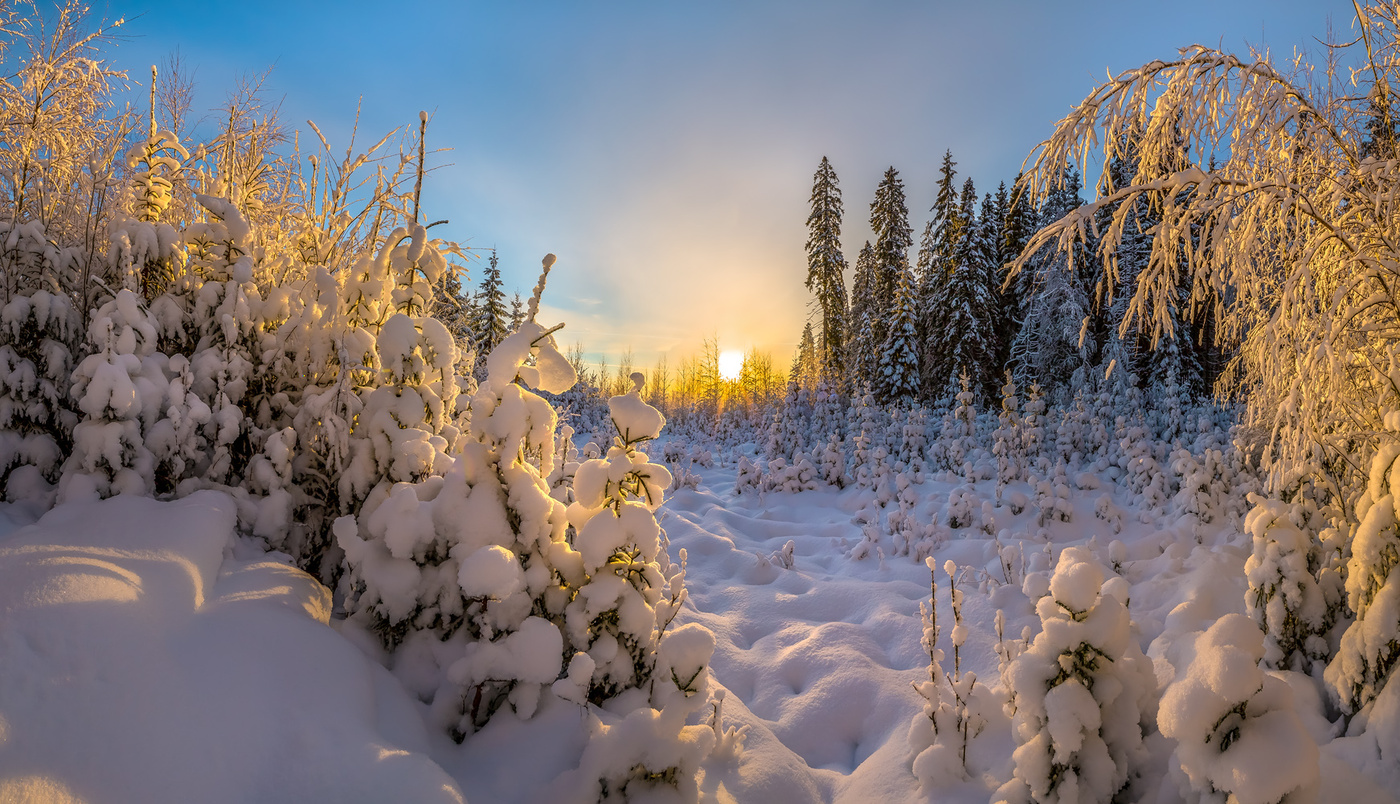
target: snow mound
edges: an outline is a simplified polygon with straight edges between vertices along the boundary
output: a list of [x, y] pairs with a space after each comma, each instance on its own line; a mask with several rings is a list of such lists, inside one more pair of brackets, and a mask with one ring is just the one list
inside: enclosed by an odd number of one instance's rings
[[305, 574], [251, 549], [251, 562], [233, 557], [247, 549], [234, 538], [235, 504], [227, 495], [203, 491], [174, 503], [122, 496], [103, 501], [61, 506], [34, 524], [0, 536], [0, 700], [0, 801], [207, 802], [293, 802], [309, 800], [459, 802], [465, 800], [454, 781], [425, 755], [430, 741], [414, 705], [392, 677], [329, 627], [329, 592]]

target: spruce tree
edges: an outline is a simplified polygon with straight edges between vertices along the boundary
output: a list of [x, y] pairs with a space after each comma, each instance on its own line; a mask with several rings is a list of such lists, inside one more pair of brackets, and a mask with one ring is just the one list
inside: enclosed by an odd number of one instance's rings
[[511, 303], [509, 330], [511, 332], [517, 331], [524, 320], [524, 309], [522, 300], [518, 291], [513, 296]]
[[807, 322], [804, 328], [789, 376], [791, 381], [809, 392], [814, 391], [819, 378], [821, 365], [819, 359], [811, 323]]
[[[1129, 303], [1151, 256], [1151, 233], [1162, 221], [1161, 209], [1141, 195], [1134, 200], [1134, 210], [1124, 220], [1116, 249], [1102, 256], [1117, 268], [1118, 280], [1107, 314], [1108, 327], [1101, 363], [1117, 362], [1117, 371], [1138, 376], [1156, 401], [1166, 404], [1166, 396], [1172, 397], [1172, 404], [1179, 404], [1179, 397], [1192, 396], [1202, 391], [1202, 365], [1196, 346], [1197, 333], [1184, 308], [1191, 291], [1189, 267], [1183, 264], [1176, 266], [1177, 282], [1166, 308], [1171, 332], [1162, 334], [1154, 344], [1150, 334], [1151, 323], [1133, 319], [1125, 329], [1124, 322], [1129, 312]], [[1142, 135], [1140, 127], [1134, 126], [1124, 135], [1121, 155], [1111, 160], [1100, 189], [1101, 194], [1110, 193], [1134, 183], [1137, 178], [1136, 139]], [[1107, 232], [1119, 205], [1115, 204], [1096, 213], [1096, 223]], [[1171, 165], [1173, 170], [1186, 165], [1184, 150]]]
[[847, 302], [844, 275], [847, 265], [841, 250], [840, 233], [843, 205], [837, 176], [828, 159], [824, 156], [815, 175], [811, 199], [811, 212], [808, 219], [809, 237], [806, 244], [808, 259], [807, 289], [815, 294], [822, 315], [819, 351], [822, 378], [839, 387], [844, 383], [844, 344], [847, 336], [846, 325]]
[[1382, 160], [1394, 158], [1397, 153], [1397, 133], [1391, 105], [1388, 82], [1381, 76], [1372, 87], [1365, 127], [1366, 134], [1361, 144], [1361, 158], [1374, 158]]
[[903, 185], [895, 168], [890, 166], [884, 175], [871, 205], [870, 226], [876, 237], [874, 252], [872, 294], [874, 302], [874, 313], [871, 317], [874, 328], [874, 342], [877, 346], [885, 342], [890, 331], [899, 283], [909, 268], [907, 251], [912, 244], [912, 230], [909, 224]]
[[473, 329], [476, 313], [470, 293], [463, 293], [462, 279], [465, 269], [454, 265], [445, 274], [443, 281], [434, 288], [434, 316], [442, 322], [453, 336], [461, 350], [470, 351], [474, 344], [474, 336]]
[[[1035, 202], [1025, 191], [1022, 174], [1018, 173], [1009, 192], [1009, 200], [1002, 232], [1002, 239], [999, 252], [1003, 273], [1006, 265], [1019, 256], [1038, 227], [1038, 212]], [[1003, 295], [1004, 320], [1015, 323], [1007, 331], [1013, 335], [1024, 316], [1026, 299], [1021, 294], [1022, 283], [1029, 278], [1030, 272], [1024, 271], [1008, 283]], [[1006, 348], [1006, 355], [1002, 362], [1010, 363], [1010, 344]]]
[[476, 351], [479, 358], [483, 359], [506, 337], [507, 318], [497, 253], [493, 248], [476, 298], [477, 318], [474, 326]]
[[[1091, 302], [1082, 283], [1069, 272], [1064, 253], [1048, 248], [1039, 253], [1016, 278], [1023, 311], [1021, 325], [1012, 344], [1011, 363], [1018, 385], [1040, 384], [1051, 398], [1062, 400], [1068, 395], [1068, 385], [1075, 372], [1089, 363], [1088, 348], [1081, 349], [1080, 334], [1090, 310]], [[1059, 220], [1082, 204], [1079, 172], [1072, 166], [1065, 166], [1061, 183], [1048, 194], [1039, 216], [1041, 220], [1052, 221]], [[1082, 266], [1087, 257], [1080, 246], [1076, 253], [1075, 266]]]
[[984, 396], [990, 401], [1001, 395], [1002, 372], [1005, 368], [1004, 354], [1011, 337], [1001, 318], [1001, 266], [1006, 264], [1001, 261], [1002, 228], [1007, 226], [1007, 199], [1003, 184], [994, 198], [991, 193], [981, 196], [981, 210], [977, 214], [976, 245], [974, 249], [981, 274], [981, 285], [986, 292], [987, 302], [979, 323], [979, 329], [987, 346], [986, 361], [980, 369]]
[[889, 318], [888, 333], [880, 351], [875, 390], [878, 398], [885, 404], [909, 404], [916, 398], [919, 385], [919, 375], [916, 322], [913, 305], [912, 274], [906, 266], [896, 287], [894, 308]]
[[948, 306], [949, 282], [954, 263], [954, 252], [961, 227], [958, 192], [954, 183], [956, 162], [952, 160], [951, 151], [946, 151], [941, 165], [935, 202], [931, 209], [932, 217], [926, 227], [920, 249], [919, 262], [922, 274], [917, 303], [919, 339], [923, 349], [920, 358], [924, 398], [937, 398], [945, 391], [948, 379], [943, 340], [944, 333], [942, 317]]
[[868, 240], [859, 252], [853, 283], [850, 314], [849, 319], [852, 325], [851, 333], [846, 342], [847, 361], [846, 365], [854, 384], [870, 386], [874, 377], [876, 348], [882, 342], [875, 340], [875, 323], [880, 313], [875, 303], [874, 293], [875, 277], [875, 251]]
[[934, 362], [924, 370], [930, 390], [946, 395], [953, 393], [964, 374], [971, 380], [973, 392], [984, 401], [994, 398], [987, 386], [993, 382], [995, 347], [993, 327], [995, 320], [987, 245], [977, 218], [975, 186], [970, 178], [965, 181], [958, 206], [954, 212], [956, 225], [950, 228], [955, 236], [942, 293], [931, 299], [933, 306], [925, 318], [930, 322], [931, 339], [926, 341], [925, 359]]

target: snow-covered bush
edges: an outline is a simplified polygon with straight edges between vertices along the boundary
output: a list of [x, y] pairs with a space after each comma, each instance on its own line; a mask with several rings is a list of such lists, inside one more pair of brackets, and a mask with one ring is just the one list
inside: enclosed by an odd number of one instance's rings
[[763, 488], [763, 475], [761, 467], [752, 461], [745, 455], [741, 455], [738, 462], [736, 482], [734, 490], [735, 494], [740, 494], [750, 490], [757, 491]]
[[[590, 698], [598, 702], [652, 681], [658, 647], [684, 595], [683, 574], [672, 586], [660, 540], [661, 532], [653, 512], [661, 504], [673, 478], [665, 467], [651, 463], [637, 445], [656, 437], [666, 422], [658, 411], [641, 400], [642, 374], [633, 374], [634, 390], [610, 400], [611, 415], [619, 433], [605, 457], [582, 462], [575, 476], [575, 501], [568, 509], [569, 524], [574, 531], [573, 544], [579, 555], [579, 590], [564, 612], [570, 643], [586, 653], [594, 669], [589, 689]], [[693, 667], [676, 668], [679, 675], [671, 680], [683, 696], [703, 690], [708, 654]], [[653, 685], [654, 693], [663, 685]]]
[[72, 393], [84, 418], [73, 430], [73, 451], [64, 464], [59, 486], [59, 501], [83, 499], [95, 494], [105, 497], [121, 493], [148, 494], [153, 491], [155, 459], [143, 436], [143, 426], [155, 419], [164, 403], [166, 382], [159, 365], [152, 357], [156, 344], [156, 327], [135, 293], [125, 288], [96, 312], [89, 326], [88, 337], [94, 353], [85, 358], [74, 371]]
[[47, 482], [56, 482], [65, 451], [69, 451], [77, 414], [68, 392], [73, 372], [72, 351], [78, 330], [76, 313], [67, 295], [38, 290], [29, 295], [16, 295], [0, 311], [0, 434], [0, 490], [7, 485], [10, 473], [20, 466], [33, 466]]
[[1035, 603], [1042, 629], [1027, 650], [1012, 662], [1007, 672], [1014, 693], [1015, 776], [998, 790], [992, 801], [1061, 804], [1112, 801], [1132, 780], [1143, 758], [1143, 728], [1155, 715], [1155, 678], [1151, 662], [1144, 656], [1132, 634], [1126, 604], [1104, 589], [1104, 570], [1086, 548], [1070, 547], [1062, 551], [1046, 595]]
[[992, 451], [997, 460], [996, 489], [996, 499], [999, 504], [1007, 484], [1020, 479], [1024, 460], [1024, 453], [1022, 444], [1018, 434], [1021, 424], [1015, 385], [1009, 369], [1006, 373], [1006, 380], [1001, 390], [1002, 395], [1001, 410], [998, 415], [998, 425], [994, 433]]
[[[1400, 659], [1400, 572], [1395, 571], [1400, 562], [1400, 518], [1396, 509], [1396, 492], [1400, 490], [1400, 479], [1396, 470], [1400, 465], [1400, 443], [1391, 441], [1382, 446], [1372, 461], [1368, 485], [1355, 506], [1356, 524], [1351, 541], [1351, 556], [1347, 564], [1345, 587], [1347, 603], [1357, 618], [1343, 633], [1339, 649], [1325, 672], [1326, 679], [1345, 712], [1354, 713], [1375, 698], [1391, 678]], [[1391, 432], [1400, 432], [1400, 410], [1386, 414], [1386, 425]]]
[[1265, 654], [1264, 635], [1249, 618], [1235, 613], [1225, 615], [1194, 640], [1195, 657], [1163, 694], [1157, 719], [1162, 734], [1177, 741], [1172, 760], [1183, 800], [1196, 804], [1294, 804], [1315, 800], [1319, 782], [1319, 751], [1294, 711], [1293, 693], [1287, 682], [1258, 668]]
[[950, 491], [947, 507], [947, 521], [949, 526], [954, 529], [965, 528], [972, 525], [974, 505], [978, 501], [971, 488], [961, 487]]
[[393, 669], [411, 690], [430, 702], [435, 720], [459, 738], [480, 727], [507, 702], [521, 718], [532, 715], [542, 690], [558, 679], [566, 654], [561, 618], [575, 589], [563, 577], [580, 583], [581, 558], [566, 542], [565, 506], [551, 496], [547, 480], [555, 454], [555, 413], [547, 402], [520, 383], [561, 391], [573, 381], [573, 371], [543, 327], [530, 320], [493, 351], [488, 379], [473, 399], [472, 427], [467, 441], [445, 475], [393, 482], [368, 500], [359, 516], [337, 519], [334, 532], [345, 556], [349, 594], [345, 605], [352, 619], [373, 629], [396, 654]]
[[[530, 304], [530, 318], [491, 351], [485, 380], [472, 399], [470, 429], [445, 475], [430, 474], [376, 488], [359, 516], [336, 521], [336, 536], [347, 557], [350, 617], [376, 631], [394, 652], [393, 671], [430, 705], [435, 721], [461, 739], [508, 705], [520, 718], [529, 718], [546, 692], [577, 702], [605, 702], [618, 713], [674, 708], [688, 712], [703, 703], [713, 637], [699, 626], [669, 627], [685, 598], [683, 565], [672, 565], [661, 544], [661, 532], [653, 513], [673, 479], [664, 467], [650, 463], [636, 445], [657, 436], [665, 420], [633, 391], [610, 401], [612, 417], [620, 434], [606, 456], [582, 462], [574, 472], [572, 504], [554, 498], [549, 481], [559, 455], [554, 408], [531, 388], [557, 393], [574, 383], [574, 370], [555, 347], [551, 332], [534, 321], [543, 280]], [[681, 728], [685, 717], [670, 714], [658, 721]], [[676, 774], [671, 765], [654, 772]]]
[[1038, 512], [1037, 521], [1042, 527], [1051, 521], [1068, 522], [1072, 519], [1072, 504], [1070, 498], [1070, 490], [1063, 459], [1055, 463], [1053, 474], [1044, 479], [1037, 480], [1033, 485], [1035, 496], [1035, 504]]
[[914, 719], [908, 733], [911, 767], [922, 789], [936, 788], [967, 777], [968, 746], [981, 732], [988, 720], [981, 708], [986, 699], [985, 688], [978, 688], [976, 673], [961, 671], [960, 652], [968, 633], [962, 621], [962, 592], [955, 583], [956, 567], [950, 560], [944, 564], [954, 618], [951, 640], [954, 648], [954, 666], [951, 674], [942, 669], [943, 651], [937, 647], [940, 630], [937, 620], [936, 601], [936, 564], [932, 558], [925, 558], [931, 575], [929, 604], [920, 603], [923, 632], [920, 643], [929, 657], [929, 680], [913, 684], [915, 689], [925, 701], [922, 714]]
[[1342, 608], [1341, 578], [1334, 570], [1320, 566], [1320, 545], [1296, 524], [1302, 515], [1301, 505], [1252, 496], [1255, 506], [1245, 519], [1245, 529], [1252, 537], [1252, 553], [1244, 565], [1249, 587], [1246, 597], [1246, 610], [1266, 636], [1264, 660], [1272, 667], [1309, 672], [1314, 662], [1326, 662], [1330, 652], [1327, 636]]
[[850, 481], [847, 472], [847, 460], [844, 447], [839, 434], [833, 432], [828, 437], [820, 456], [818, 471], [818, 476], [822, 482], [843, 489]]
[[1027, 399], [1023, 407], [1019, 430], [1022, 453], [1026, 458], [1021, 475], [1022, 479], [1026, 478], [1031, 470], [1031, 464], [1035, 463], [1042, 473], [1048, 468], [1040, 465], [1044, 457], [1045, 439], [1044, 428], [1047, 405], [1038, 384], [1033, 383], [1028, 392]]

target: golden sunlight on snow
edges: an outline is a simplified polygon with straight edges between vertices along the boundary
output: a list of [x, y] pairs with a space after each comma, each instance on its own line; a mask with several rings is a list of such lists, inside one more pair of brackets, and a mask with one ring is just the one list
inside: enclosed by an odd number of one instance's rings
[[736, 350], [725, 350], [719, 356], [718, 366], [721, 377], [725, 380], [738, 380], [743, 364], [744, 352]]

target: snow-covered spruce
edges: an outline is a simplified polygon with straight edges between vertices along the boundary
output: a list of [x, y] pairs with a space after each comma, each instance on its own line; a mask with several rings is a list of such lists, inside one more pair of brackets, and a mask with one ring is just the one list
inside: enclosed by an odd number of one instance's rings
[[1133, 779], [1143, 759], [1144, 724], [1150, 724], [1155, 714], [1155, 678], [1153, 669], [1130, 632], [1131, 623], [1124, 601], [1113, 594], [1127, 591], [1124, 584], [1104, 585], [1104, 570], [1088, 549], [1073, 546], [1062, 551], [1047, 593], [1035, 603], [1043, 627], [1028, 649], [1011, 663], [1007, 673], [1014, 697], [1015, 775], [994, 794], [993, 802], [1053, 804], [1112, 801]]
[[239, 486], [251, 452], [252, 422], [245, 412], [246, 400], [261, 354], [258, 342], [262, 306], [259, 292], [254, 282], [254, 259], [251, 226], [235, 205], [224, 198], [200, 195], [196, 197], [207, 212], [207, 220], [193, 223], [185, 233], [190, 268], [200, 279], [191, 316], [198, 334], [190, 365], [193, 381], [191, 390], [211, 412], [200, 428], [209, 452], [207, 462], [200, 466], [203, 481]]
[[1007, 484], [1020, 479], [1024, 460], [1024, 450], [1017, 433], [1021, 426], [1016, 389], [1010, 370], [1007, 370], [1005, 382], [1001, 389], [1002, 394], [1001, 409], [998, 415], [998, 425], [993, 435], [992, 453], [996, 456], [997, 462], [996, 488], [995, 495], [999, 505]]
[[110, 247], [107, 257], [113, 274], [120, 279], [121, 286], [134, 291], [147, 301], [153, 301], [169, 289], [184, 261], [182, 235], [175, 227], [161, 219], [173, 202], [174, 179], [190, 156], [171, 131], [156, 131], [153, 118], [148, 136], [134, 145], [125, 156], [128, 173], [125, 207], [112, 221], [109, 232]]
[[[14, 296], [0, 311], [0, 487], [11, 500], [20, 489], [38, 490], [32, 481], [41, 479], [49, 484], [57, 480], [64, 453], [71, 448], [72, 432], [78, 418], [73, 399], [67, 394], [73, 371], [72, 353], [78, 330], [76, 313], [67, 295], [38, 290], [29, 295]], [[15, 491], [10, 490], [11, 477], [17, 471]]]
[[334, 532], [346, 557], [349, 616], [375, 631], [394, 653], [392, 668], [408, 688], [431, 703], [434, 720], [459, 738], [479, 728], [507, 702], [522, 718], [532, 715], [542, 690], [560, 677], [566, 644], [558, 621], [574, 590], [562, 581], [559, 565], [580, 561], [565, 539], [564, 504], [552, 498], [545, 477], [553, 468], [556, 417], [548, 403], [516, 382], [517, 378], [541, 388], [561, 390], [573, 381], [573, 372], [542, 327], [531, 320], [493, 351], [490, 377], [473, 400], [472, 431], [446, 474], [390, 483], [368, 499], [360, 516], [337, 519]]
[[[1391, 679], [1400, 660], [1400, 572], [1395, 571], [1400, 562], [1400, 516], [1396, 509], [1397, 494], [1400, 490], [1400, 442], [1392, 440], [1380, 447], [1371, 464], [1368, 485], [1355, 506], [1356, 525], [1351, 540], [1351, 556], [1347, 566], [1345, 587], [1347, 602], [1357, 619], [1343, 633], [1339, 649], [1325, 672], [1325, 678], [1345, 713], [1355, 713], [1376, 697]], [[1400, 432], [1400, 410], [1386, 413], [1385, 423], [1391, 434]]]
[[65, 462], [59, 484], [59, 502], [109, 496], [121, 493], [150, 494], [153, 490], [155, 459], [143, 436], [143, 425], [155, 419], [165, 401], [166, 381], [154, 353], [157, 329], [135, 293], [125, 288], [96, 312], [89, 325], [88, 336], [93, 352], [79, 364], [73, 375], [72, 395], [84, 417], [74, 428], [72, 453]]
[[1255, 506], [1245, 519], [1245, 530], [1252, 538], [1252, 553], [1244, 565], [1249, 587], [1246, 596], [1246, 610], [1266, 636], [1264, 659], [1271, 667], [1309, 672], [1315, 662], [1326, 662], [1330, 652], [1326, 638], [1342, 608], [1342, 579], [1338, 573], [1320, 565], [1321, 544], [1296, 524], [1303, 514], [1301, 505], [1251, 496]]
[[537, 302], [532, 299], [530, 320], [496, 346], [488, 359], [486, 379], [472, 401], [472, 420], [463, 448], [446, 475], [392, 484], [385, 496], [372, 495], [359, 519], [342, 518], [335, 527], [350, 570], [352, 618], [375, 629], [394, 650], [392, 668], [407, 687], [429, 702], [435, 721], [461, 739], [507, 707], [521, 718], [531, 717], [544, 693], [585, 705], [604, 703], [622, 722], [598, 721], [599, 740], [631, 754], [584, 755], [581, 783], [607, 791], [661, 780], [683, 785], [694, 776], [698, 756], [682, 746], [707, 740], [685, 730], [685, 716], [704, 703], [713, 635], [696, 625], [670, 625], [684, 599], [684, 566], [669, 562], [654, 513], [672, 479], [664, 467], [650, 463], [636, 445], [657, 435], [665, 420], [634, 391], [611, 400], [613, 419], [621, 435], [605, 457], [584, 461], [574, 470], [572, 505], [554, 498], [549, 482], [559, 455], [554, 408], [526, 386], [558, 393], [574, 381], [574, 370], [556, 349], [550, 332], [532, 320]]
[[741, 494], [749, 490], [757, 491], [763, 489], [763, 475], [761, 467], [753, 462], [745, 455], [741, 455], [738, 463], [734, 490], [735, 494]]
[[1194, 659], [1163, 694], [1157, 719], [1162, 734], [1177, 741], [1172, 766], [1184, 801], [1194, 804], [1298, 804], [1315, 800], [1319, 782], [1319, 752], [1294, 710], [1293, 693], [1287, 682], [1258, 668], [1266, 652], [1264, 635], [1248, 617], [1233, 613], [1224, 616], [1196, 638]]

